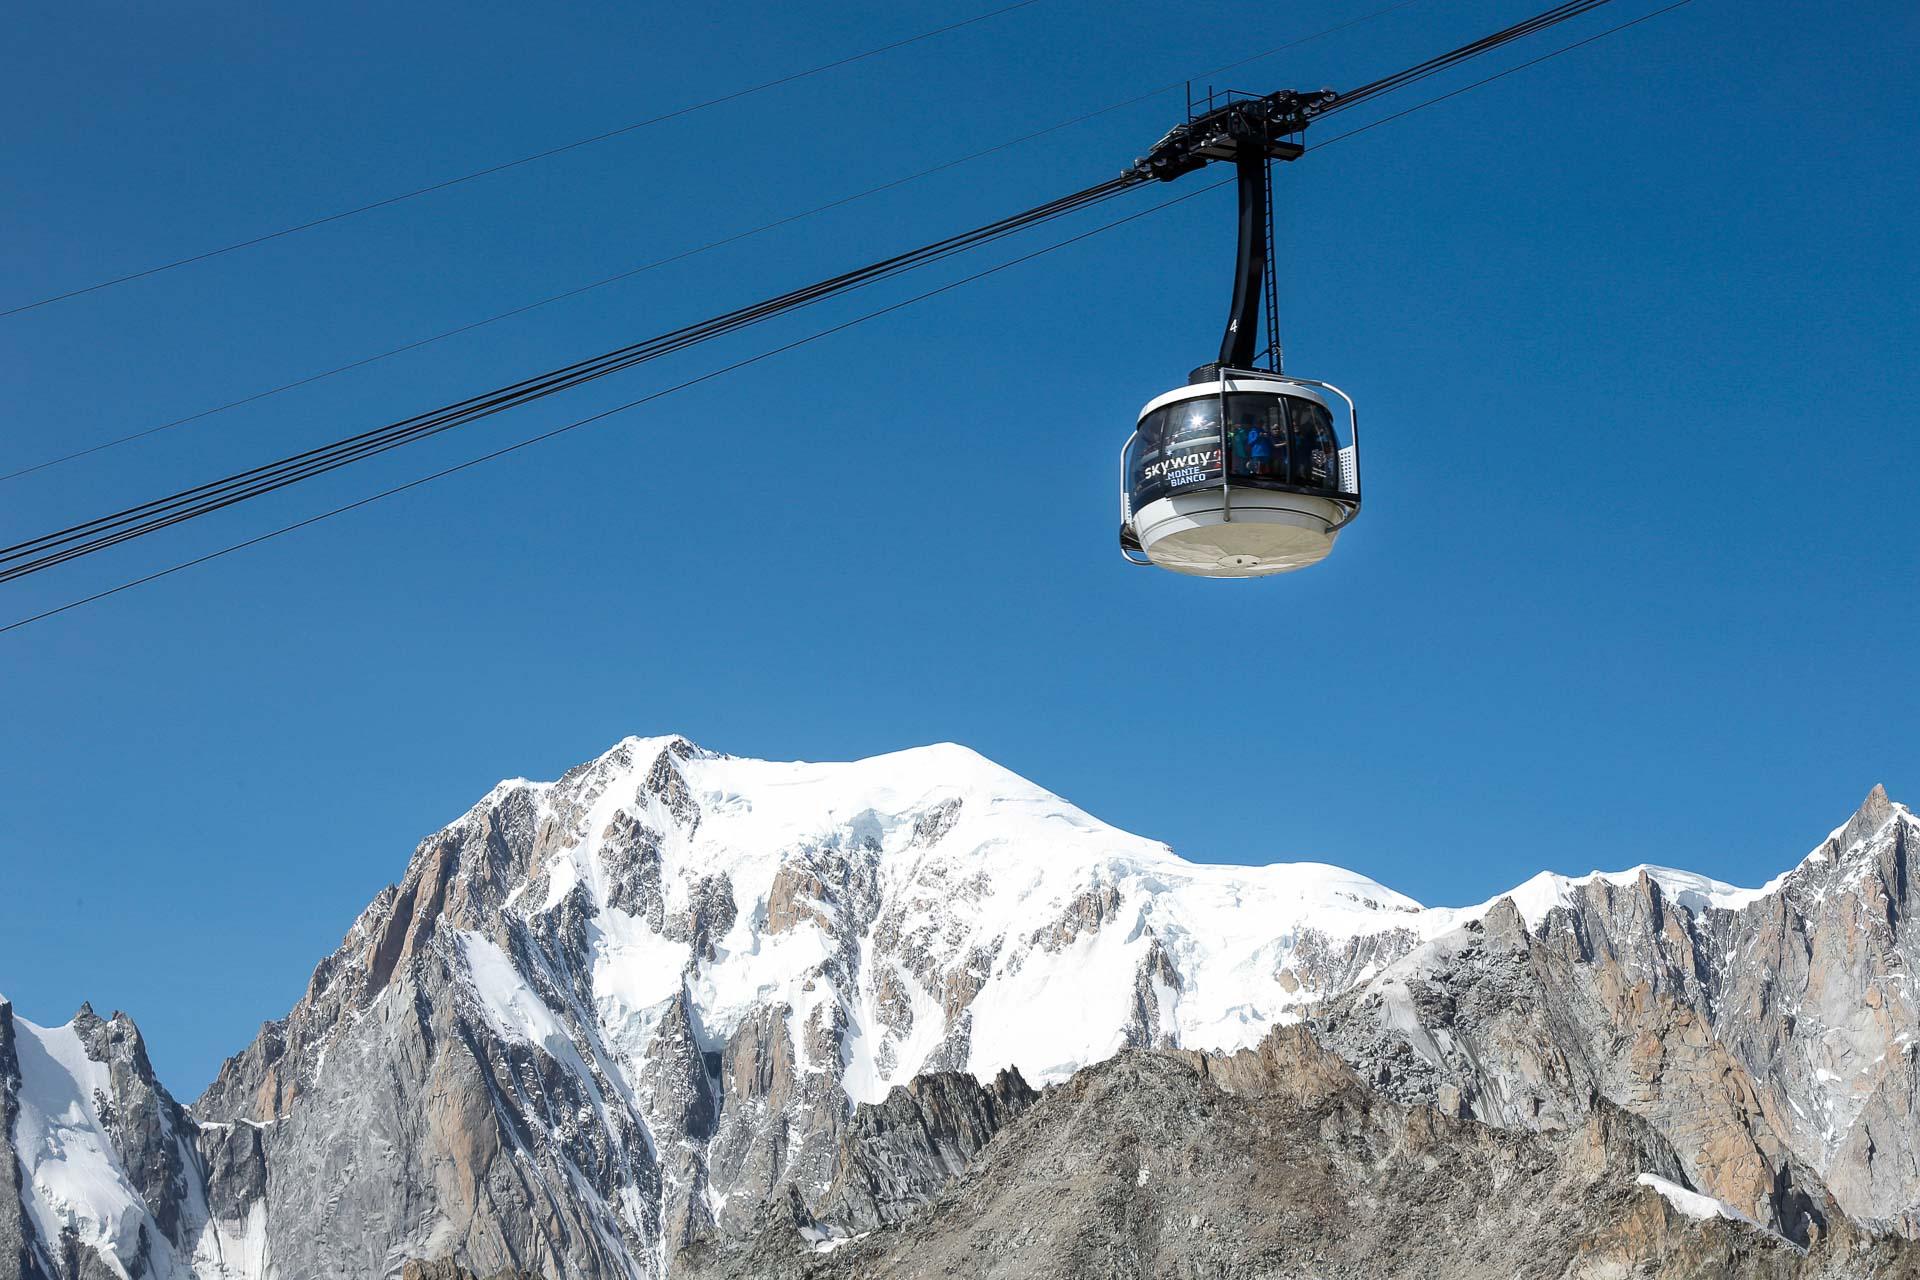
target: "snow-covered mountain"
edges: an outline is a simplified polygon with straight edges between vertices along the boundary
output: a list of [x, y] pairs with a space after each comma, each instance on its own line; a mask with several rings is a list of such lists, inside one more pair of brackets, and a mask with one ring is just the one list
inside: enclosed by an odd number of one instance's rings
[[[1261, 1045], [1276, 1024], [1302, 1022], [1383, 1091], [1454, 1115], [1520, 1129], [1568, 1126], [1601, 1095], [1670, 1129], [1692, 1189], [1804, 1241], [1797, 1215], [1833, 1208], [1913, 1232], [1920, 1171], [1852, 1166], [1920, 1152], [1910, 1084], [1914, 1018], [1904, 983], [1920, 934], [1906, 924], [1905, 852], [1914, 820], [1880, 793], [1801, 867], [1756, 891], [1658, 867], [1577, 878], [1545, 875], [1473, 908], [1427, 908], [1364, 877], [1320, 864], [1199, 865], [1118, 830], [971, 752], [948, 744], [841, 764], [772, 763], [705, 752], [680, 738], [631, 739], [548, 784], [514, 779], [423, 844], [319, 966], [304, 998], [227, 1064], [204, 1097], [185, 1114], [153, 1082], [133, 1029], [84, 1014], [66, 1028], [38, 1028], [0, 1008], [0, 1098], [22, 1207], [10, 1226], [0, 1185], [0, 1260], [18, 1253], [24, 1275], [303, 1276], [394, 1273], [410, 1258], [550, 1275], [663, 1275], [686, 1246], [798, 1223], [817, 1236], [874, 1224], [934, 1190], [1033, 1095], [1127, 1048], [1220, 1051]], [[1797, 959], [1756, 949], [1821, 946], [1827, 919], [1848, 903], [1863, 915], [1854, 935]], [[1652, 1051], [1700, 1075], [1614, 1069]], [[1865, 1075], [1856, 1057], [1891, 1054], [1910, 1065]], [[1804, 986], [1755, 989], [1764, 964]]]
[[[1011, 1065], [1035, 1082], [1057, 1080], [1130, 1044], [1242, 1047], [1326, 985], [1343, 986], [1368, 968], [1354, 940], [1377, 935], [1425, 938], [1452, 920], [1353, 872], [1309, 862], [1258, 868], [1202, 866], [1107, 825], [961, 746], [941, 745], [842, 764], [783, 764], [705, 754], [675, 740], [632, 740], [557, 784], [505, 783], [449, 831], [465, 835], [509, 812], [551, 848], [504, 897], [506, 912], [536, 919], [565, 910], [591, 922], [584, 959], [595, 1021], [620, 1032], [607, 1048], [630, 1063], [643, 1062], [668, 1003], [682, 998], [703, 1048], [718, 1051], [759, 1011], [780, 1007], [799, 1074], [828, 1076], [852, 1102], [874, 1102], [922, 1071], [958, 1068], [986, 1078]], [[501, 943], [472, 928], [458, 934], [462, 958], [490, 1027], [508, 1039], [544, 1043], [560, 1030]]]
[[67, 1025], [43, 1028], [19, 1016], [0, 998], [0, 1116], [14, 1157], [0, 1176], [0, 1268], [13, 1263], [21, 1276], [134, 1275], [174, 1280], [225, 1275], [222, 1253], [236, 1244], [212, 1226], [197, 1125], [156, 1081], [138, 1030], [122, 1013], [103, 1021], [85, 1004]]

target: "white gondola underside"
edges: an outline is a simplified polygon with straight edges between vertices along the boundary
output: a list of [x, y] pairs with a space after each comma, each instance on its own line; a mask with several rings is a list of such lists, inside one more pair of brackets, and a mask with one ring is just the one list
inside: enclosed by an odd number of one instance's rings
[[1338, 503], [1322, 497], [1235, 486], [1228, 495], [1218, 487], [1178, 494], [1147, 503], [1134, 517], [1134, 529], [1144, 552], [1155, 565], [1184, 574], [1209, 577], [1259, 577], [1303, 568], [1324, 559], [1331, 551], [1344, 512]]

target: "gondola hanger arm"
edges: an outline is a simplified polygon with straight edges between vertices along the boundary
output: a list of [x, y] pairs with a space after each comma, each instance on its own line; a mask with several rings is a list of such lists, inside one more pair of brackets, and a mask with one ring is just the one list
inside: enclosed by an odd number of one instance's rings
[[1287, 89], [1256, 97], [1233, 97], [1224, 105], [1202, 113], [1168, 131], [1129, 171], [1139, 177], [1169, 182], [1216, 161], [1238, 162], [1244, 156], [1287, 161], [1299, 158], [1306, 148], [1293, 138], [1304, 131], [1313, 118], [1331, 106], [1339, 97], [1332, 89], [1302, 91]]

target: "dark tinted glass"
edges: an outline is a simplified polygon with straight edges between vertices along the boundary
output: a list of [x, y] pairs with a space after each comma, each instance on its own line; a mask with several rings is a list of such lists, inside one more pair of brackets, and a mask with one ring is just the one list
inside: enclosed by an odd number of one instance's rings
[[1177, 490], [1220, 481], [1223, 476], [1218, 397], [1209, 397], [1166, 405], [1143, 418], [1128, 456], [1127, 469], [1133, 510]]
[[1338, 444], [1329, 410], [1324, 405], [1299, 397], [1288, 397], [1294, 448], [1292, 484], [1313, 488], [1338, 488]]
[[1338, 489], [1338, 441], [1329, 409], [1316, 401], [1277, 392], [1234, 392], [1226, 396], [1225, 456], [1223, 461], [1219, 396], [1209, 396], [1164, 407], [1143, 418], [1128, 457], [1127, 474], [1133, 511], [1170, 493], [1221, 482], [1223, 473], [1233, 479], [1327, 490]]
[[1234, 393], [1227, 397], [1229, 430], [1228, 434], [1231, 474], [1237, 478], [1266, 479], [1288, 483], [1290, 447], [1284, 398], [1278, 395], [1257, 393]]

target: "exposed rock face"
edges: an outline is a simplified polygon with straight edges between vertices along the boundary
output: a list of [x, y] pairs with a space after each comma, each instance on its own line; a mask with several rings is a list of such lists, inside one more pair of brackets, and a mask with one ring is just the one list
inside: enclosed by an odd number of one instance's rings
[[[581, 1275], [659, 1275], [681, 1247], [714, 1235], [740, 1238], [835, 1207], [855, 1221], [887, 1221], [953, 1173], [1027, 1098], [1017, 1071], [978, 1096], [919, 1074], [964, 1071], [986, 1080], [1010, 1065], [1052, 1079], [1128, 1045], [1177, 1046], [1197, 1034], [1181, 1003], [1214, 963], [1267, 973], [1229, 1012], [1225, 1035], [1254, 1039], [1266, 1020], [1414, 945], [1413, 932], [1380, 941], [1418, 906], [1362, 879], [1322, 867], [1250, 886], [1239, 871], [1195, 869], [1160, 847], [1113, 830], [960, 748], [935, 748], [850, 766], [784, 766], [729, 760], [669, 739], [627, 742], [551, 784], [505, 783], [459, 821], [420, 844], [404, 880], [375, 899], [291, 1013], [228, 1063], [195, 1110], [208, 1125], [209, 1202], [233, 1236], [258, 1212], [275, 1272], [306, 1274], [345, 1264], [388, 1275], [409, 1258], [450, 1258], [480, 1274], [513, 1268]], [[1244, 917], [1230, 955], [1210, 956], [1216, 912], [1251, 895], [1261, 918]], [[1324, 899], [1354, 917], [1347, 929], [1293, 931], [1287, 923]], [[1202, 874], [1191, 909], [1155, 891]], [[1276, 977], [1289, 961], [1305, 983]]]
[[1687, 899], [1650, 874], [1580, 882], [1530, 927], [1511, 901], [1408, 955], [1316, 1014], [1316, 1026], [1352, 1063], [1391, 1094], [1507, 1126], [1552, 1130], [1577, 1126], [1598, 1097], [1648, 1119], [1676, 1147], [1693, 1183], [1799, 1242], [1822, 1230], [1821, 1183], [1844, 1214], [1912, 1236], [1920, 1224], [1920, 1080], [1915, 1056], [1920, 1022], [1908, 976], [1920, 970], [1920, 934], [1907, 867], [1917, 825], [1877, 787], [1857, 814], [1789, 875], [1731, 907]]
[[1753, 1224], [1718, 1216], [1703, 1222], [1685, 1215], [1642, 1177], [1662, 1181], [1685, 1203], [1678, 1157], [1649, 1125], [1601, 1100], [1576, 1128], [1549, 1133], [1497, 1128], [1386, 1099], [1297, 1026], [1234, 1056], [1126, 1052], [1055, 1087], [991, 1141], [967, 1173], [896, 1227], [815, 1242], [791, 1229], [772, 1229], [750, 1244], [706, 1243], [683, 1254], [680, 1275], [701, 1279], [980, 1276], [1024, 1280], [1091, 1276], [1158, 1277], [1376, 1276], [1466, 1280], [1495, 1275], [1590, 1280], [1617, 1277], [1855, 1277], [1920, 1275], [1920, 1244], [1842, 1226], [1807, 1252]]
[[593, 998], [573, 969], [585, 951], [588, 923], [577, 895], [559, 894], [552, 910], [532, 919], [500, 911], [536, 844], [554, 842], [554, 824], [582, 820], [567, 807], [546, 814], [511, 793], [499, 804], [423, 844], [402, 884], [375, 901], [336, 954], [321, 964], [302, 1003], [226, 1067], [195, 1109], [203, 1118], [257, 1127], [266, 1159], [263, 1185], [243, 1163], [243, 1187], [214, 1170], [209, 1199], [249, 1210], [262, 1202], [274, 1270], [290, 1275], [390, 1274], [408, 1258], [455, 1257], [482, 1275], [521, 1269], [549, 1275], [628, 1275], [658, 1247], [659, 1170], [626, 1080], [607, 1073], [613, 1058], [581, 1018], [584, 1057], [548, 1012], [539, 1025], [553, 1031], [543, 1042], [499, 1033], [474, 997], [474, 964], [498, 964], [526, 984], [510, 997], [568, 1011]]
[[155, 1079], [140, 1033], [124, 1013], [102, 1020], [85, 1004], [66, 1026], [44, 1029], [17, 1017], [8, 1001], [0, 1000], [0, 1165], [0, 1192], [0, 1262], [11, 1263], [22, 1277], [53, 1278], [182, 1276], [204, 1261], [207, 1275], [218, 1275], [219, 1243], [209, 1234], [202, 1167], [195, 1145], [196, 1125]]
[[401, 1280], [536, 1280], [534, 1273], [515, 1271], [504, 1271], [488, 1277], [477, 1276], [474, 1272], [449, 1260], [430, 1262], [409, 1259], [402, 1267]]
[[[765, 1255], [771, 1267], [836, 1267], [873, 1246], [794, 1249], [921, 1230], [915, 1207], [978, 1188], [1015, 1132], [1035, 1170], [1161, 1147], [1151, 1108], [1170, 1106], [1166, 1144], [1201, 1187], [1220, 1170], [1301, 1202], [1468, 1214], [1449, 1239], [1497, 1268], [1527, 1233], [1625, 1267], [1771, 1258], [1757, 1274], [1816, 1275], [1872, 1234], [1920, 1234], [1920, 1138], [1908, 856], [1915, 820], [1880, 793], [1797, 870], [1760, 892], [1671, 871], [1537, 880], [1480, 908], [1429, 910], [1355, 874], [1315, 864], [1206, 868], [1110, 827], [960, 748], [932, 748], [845, 765], [785, 765], [715, 756], [678, 739], [630, 740], [552, 783], [507, 782], [417, 848], [402, 880], [375, 897], [290, 1011], [230, 1060], [188, 1117], [155, 1083], [132, 1023], [83, 1014], [59, 1034], [78, 1101], [62, 1101], [73, 1141], [100, 1145], [121, 1200], [43, 1230], [30, 1134], [45, 1131], [11, 1019], [0, 1005], [0, 1116], [17, 1154], [0, 1177], [0, 1257], [64, 1280], [86, 1274], [223, 1277], [399, 1276], [411, 1263], [444, 1264], [477, 1276], [653, 1277]], [[1228, 1276], [1233, 1231], [1267, 1239], [1238, 1190], [1209, 1234], [1153, 1197], [1088, 1181], [1032, 1227], [1034, 1246]], [[1508, 1179], [1516, 1159], [1529, 1171], [1515, 1193], [1555, 1204], [1591, 1194], [1637, 1227], [1609, 1236], [1596, 1209], [1565, 1230], [1533, 1217], [1489, 1216], [1433, 1171]], [[1625, 1171], [1710, 1195], [1759, 1225], [1684, 1220]], [[1316, 1182], [1265, 1170], [1279, 1136], [1305, 1145], [1326, 1124]], [[1411, 1202], [1355, 1151], [1393, 1161], [1420, 1152]], [[1133, 1132], [1094, 1132], [1097, 1111], [1054, 1100], [1107, 1093]], [[1324, 1248], [1329, 1273], [1356, 1268], [1370, 1226]], [[1213, 1158], [1199, 1144], [1227, 1111], [1247, 1130]], [[1323, 1266], [1274, 1244], [1275, 1267]], [[1312, 1030], [1266, 1039], [1274, 1023], [1305, 1018]], [[1110, 1210], [1139, 1232], [1110, 1238]], [[1122, 1053], [1113, 1075], [1084, 1073]], [[1022, 1192], [1009, 1212], [1041, 1212]]]
[[0, 1204], [0, 1274], [15, 1273], [20, 1277], [47, 1280], [40, 1263], [43, 1249], [34, 1235], [33, 1225], [22, 1195], [22, 1162], [14, 1156], [12, 1136], [20, 1109], [22, 1078], [15, 1043], [17, 1036], [10, 1002], [0, 998], [0, 1140]]
[[1008, 1070], [984, 1087], [962, 1073], [940, 1073], [920, 1077], [895, 1089], [880, 1104], [862, 1104], [842, 1136], [832, 1177], [817, 1216], [847, 1233], [862, 1231], [897, 1221], [960, 1174], [991, 1137], [1034, 1102], [1038, 1096], [1016, 1071]]

